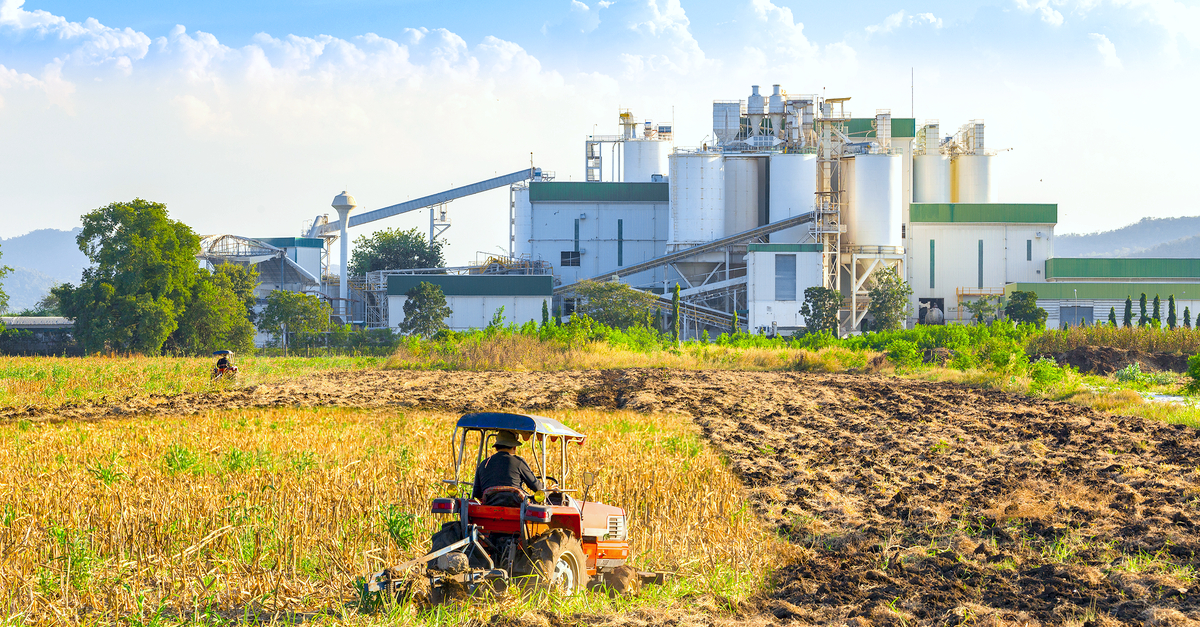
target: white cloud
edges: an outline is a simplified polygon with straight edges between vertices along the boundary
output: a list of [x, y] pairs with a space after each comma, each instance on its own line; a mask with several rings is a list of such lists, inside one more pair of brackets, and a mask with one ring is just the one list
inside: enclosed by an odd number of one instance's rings
[[690, 31], [690, 22], [679, 0], [645, 0], [639, 5], [626, 5], [626, 15], [616, 17], [628, 29], [641, 36], [647, 53], [621, 53], [627, 76], [634, 78], [645, 78], [647, 74], [662, 72], [683, 75], [701, 72], [712, 66], [698, 42]]
[[[1055, 27], [1061, 26], [1064, 21], [1063, 14], [1051, 6], [1052, 0], [1015, 0], [1016, 6], [1021, 10], [1028, 13], [1035, 13], [1039, 15], [1043, 22]], [[1059, 4], [1063, 0], [1058, 0]]]
[[770, 42], [773, 53], [794, 58], [811, 59], [817, 54], [818, 48], [803, 33], [804, 25], [795, 21], [791, 8], [775, 6], [770, 0], [752, 0], [751, 6], [758, 21], [766, 23], [765, 39]]
[[865, 27], [868, 36], [880, 33], [889, 33], [903, 27], [929, 26], [935, 29], [943, 28], [943, 20], [928, 12], [908, 15], [903, 9], [886, 17], [883, 22]]
[[19, 32], [31, 31], [41, 37], [53, 37], [74, 47], [65, 59], [74, 63], [97, 65], [110, 64], [123, 74], [128, 75], [132, 70], [132, 63], [146, 56], [151, 42], [147, 35], [129, 28], [119, 29], [107, 27], [91, 17], [82, 23], [72, 22], [43, 10], [28, 11], [23, 8], [24, 0], [0, 0], [0, 31], [7, 29]]
[[1089, 38], [1095, 43], [1096, 47], [1102, 58], [1105, 66], [1116, 69], [1122, 69], [1123, 65], [1116, 52], [1115, 46], [1105, 35], [1097, 33], [1090, 33]]

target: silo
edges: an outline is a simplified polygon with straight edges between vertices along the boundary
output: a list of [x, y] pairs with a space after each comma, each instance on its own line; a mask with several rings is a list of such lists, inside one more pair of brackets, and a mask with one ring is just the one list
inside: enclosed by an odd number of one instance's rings
[[951, 202], [951, 161], [949, 156], [936, 153], [931, 154], [915, 155], [914, 160], [914, 176], [913, 203], [946, 203]]
[[532, 224], [533, 220], [532, 207], [529, 197], [529, 190], [527, 186], [514, 191], [513, 230], [513, 251], [514, 255], [532, 254]]
[[651, 139], [635, 139], [622, 142], [622, 181], [627, 182], [651, 182], [653, 174], [667, 175], [669, 171], [670, 142]]
[[[669, 232], [666, 252], [674, 252], [714, 240], [723, 236], [725, 231], [724, 164], [720, 154], [710, 153], [675, 153], [670, 155], [669, 194]], [[709, 274], [724, 259], [722, 253], [708, 253], [673, 265], [689, 279]]]
[[952, 202], [959, 203], [992, 203], [997, 202], [997, 189], [993, 183], [992, 168], [992, 155], [980, 154], [964, 154], [954, 158], [951, 165], [952, 175]]
[[724, 159], [724, 235], [732, 235], [759, 227], [760, 205], [759, 201], [762, 190], [760, 186], [762, 171], [761, 157], [730, 155]]
[[[774, 154], [770, 156], [769, 211], [769, 222], [775, 222], [812, 211], [815, 201], [816, 185], [817, 159], [815, 154]], [[800, 243], [810, 228], [806, 225], [775, 232], [769, 236], [772, 243]]]
[[902, 155], [874, 154], [862, 154], [842, 161], [846, 193], [842, 213], [842, 221], [847, 229], [842, 244], [854, 247], [902, 247], [903, 173]]

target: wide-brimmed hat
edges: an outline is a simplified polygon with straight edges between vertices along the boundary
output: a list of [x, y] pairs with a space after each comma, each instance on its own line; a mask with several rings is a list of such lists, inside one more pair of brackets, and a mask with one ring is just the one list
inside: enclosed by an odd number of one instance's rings
[[521, 443], [516, 434], [511, 431], [504, 430], [498, 432], [495, 442], [493, 446], [498, 447], [514, 448], [519, 447]]

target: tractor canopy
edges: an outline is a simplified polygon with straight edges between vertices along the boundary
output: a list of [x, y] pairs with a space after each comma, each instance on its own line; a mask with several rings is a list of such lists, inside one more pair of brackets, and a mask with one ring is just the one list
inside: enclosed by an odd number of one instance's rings
[[232, 356], [233, 352], [229, 350], [219, 350], [212, 353], [213, 356]]
[[587, 437], [571, 429], [556, 420], [540, 416], [493, 412], [482, 412], [463, 415], [458, 421], [456, 427], [460, 429], [488, 431], [495, 430], [504, 430], [516, 432], [523, 439], [527, 441], [536, 434], [540, 435], [554, 441], [561, 437], [564, 441], [582, 444]]

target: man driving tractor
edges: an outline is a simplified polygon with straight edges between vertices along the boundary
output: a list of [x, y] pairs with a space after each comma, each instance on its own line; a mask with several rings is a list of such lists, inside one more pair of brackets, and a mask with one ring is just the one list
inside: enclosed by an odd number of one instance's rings
[[496, 451], [479, 465], [476, 470], [472, 494], [472, 498], [489, 505], [515, 506], [522, 500], [519, 492], [522, 486], [528, 487], [531, 492], [540, 492], [545, 488], [524, 459], [514, 454], [521, 442], [513, 431], [499, 431], [493, 447]]

